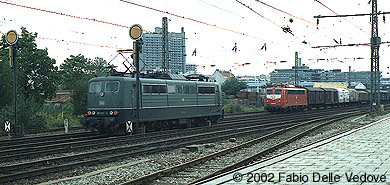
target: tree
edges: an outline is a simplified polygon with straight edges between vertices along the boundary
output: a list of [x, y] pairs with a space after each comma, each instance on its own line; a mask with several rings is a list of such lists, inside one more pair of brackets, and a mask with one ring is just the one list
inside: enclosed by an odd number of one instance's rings
[[[15, 59], [17, 63], [17, 83], [18, 87], [24, 95], [27, 98], [31, 96], [38, 101], [44, 102], [42, 100], [55, 96], [56, 84], [58, 78], [57, 67], [53, 65], [55, 64], [55, 60], [48, 56], [47, 48], [45, 49], [38, 49], [36, 42], [37, 33], [32, 33], [28, 32], [26, 28], [22, 27], [22, 32], [18, 40], [17, 47], [17, 54]], [[0, 60], [2, 63], [3, 67], [5, 62], [8, 66], [9, 57], [8, 46], [3, 40], [1, 43], [1, 51]], [[6, 74], [11, 74], [11, 69], [8, 67], [7, 69], [2, 68]], [[12, 76], [8, 75], [8, 80], [12, 82]]]
[[[58, 79], [57, 67], [54, 66], [55, 60], [48, 56], [47, 48], [45, 49], [38, 49], [36, 42], [37, 33], [31, 33], [26, 30], [28, 29], [21, 27], [22, 31], [18, 40], [16, 56], [17, 68], [17, 92], [18, 122], [24, 124], [26, 128], [41, 128], [43, 123], [38, 114], [42, 108], [44, 100], [54, 96]], [[5, 35], [0, 42], [0, 85], [2, 89], [0, 96], [2, 97], [0, 103], [0, 119], [5, 119], [9, 120], [13, 113], [12, 102], [13, 98], [12, 87], [12, 83], [13, 79], [12, 74], [12, 70], [9, 66], [9, 47], [5, 41]]]
[[227, 80], [222, 84], [221, 89], [227, 95], [235, 95], [241, 90], [247, 88], [247, 84], [245, 82], [241, 82], [236, 78], [229, 78], [231, 79]]
[[63, 64], [60, 65], [62, 80], [62, 89], [72, 90], [72, 98], [71, 102], [73, 106], [73, 114], [78, 115], [87, 111], [88, 82], [91, 78], [99, 76], [107, 76], [109, 73], [109, 68], [107, 68], [108, 64], [104, 59], [96, 57], [95, 59], [89, 59], [80, 54], [76, 56], [71, 56], [65, 60]]
[[12, 73], [9, 64], [8, 60], [9, 54], [8, 50], [6, 49], [1, 48], [0, 51], [0, 90], [1, 88], [0, 95], [0, 109], [3, 108], [8, 105], [12, 104], [13, 91], [12, 90]]

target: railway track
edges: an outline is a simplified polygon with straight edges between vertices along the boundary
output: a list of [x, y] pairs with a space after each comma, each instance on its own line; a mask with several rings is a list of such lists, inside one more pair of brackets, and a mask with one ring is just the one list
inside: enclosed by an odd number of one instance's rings
[[90, 165], [104, 161], [107, 162], [137, 155], [153, 153], [195, 144], [212, 142], [218, 140], [227, 139], [244, 135], [248, 135], [256, 133], [269, 131], [275, 129], [286, 127], [290, 125], [290, 121], [286, 121], [270, 124], [259, 125], [228, 129], [221, 131], [214, 131], [188, 136], [177, 137], [153, 142], [136, 144], [124, 147], [124, 146], [104, 150], [88, 152], [60, 157], [16, 164], [0, 167], [0, 171], [8, 171], [1, 176], [1, 182], [33, 176], [71, 169], [77, 166]]
[[[0, 162], [19, 160], [29, 158], [34, 158], [44, 156], [69, 152], [73, 152], [81, 150], [95, 149], [103, 147], [123, 145], [123, 143], [139, 143], [172, 137], [171, 136], [178, 131], [176, 130], [150, 133], [143, 135], [110, 137], [97, 135], [90, 133], [84, 135], [82, 134], [60, 135], [17, 140], [9, 143], [4, 143], [0, 148]], [[263, 118], [256, 114], [252, 114], [245, 117], [236, 117], [225, 120], [214, 126], [203, 128], [195, 128], [182, 130], [175, 136], [183, 136], [196, 134], [202, 132], [202, 130], [213, 131], [218, 131], [230, 129], [235, 129], [239, 123], [241, 127], [246, 127], [260, 123], [265, 123], [277, 121], [279, 118], [274, 120], [267, 117]], [[295, 115], [295, 119], [299, 119], [299, 116], [302, 116], [302, 120], [308, 119], [303, 115]]]
[[[43, 134], [51, 134], [55, 132], [64, 132], [64, 128], [62, 127], [63, 128], [45, 129], [37, 129], [25, 130], [24, 133], [26, 137], [38, 137], [32, 135]], [[2, 132], [0, 132], [0, 137], [5, 140], [9, 140], [8, 137], [8, 133]], [[80, 127], [69, 127], [69, 131], [74, 131], [81, 130], [84, 128]], [[10, 133], [9, 133], [11, 137], [14, 137], [14, 133], [12, 132]], [[15, 139], [22, 139], [20, 138], [12, 138]]]
[[[6, 165], [0, 167], [0, 182], [10, 182], [10, 180], [20, 179], [24, 178], [37, 176], [43, 174], [73, 169], [78, 166], [91, 165], [98, 163], [106, 163], [132, 156], [151, 153], [178, 148], [198, 143], [212, 142], [216, 140], [219, 140], [262, 132], [270, 132], [275, 129], [288, 127], [291, 123], [291, 120], [274, 124], [272, 129], [271, 124], [258, 125], [266, 120], [259, 119], [259, 115], [253, 114], [249, 114], [242, 117], [235, 116], [221, 122], [220, 124], [208, 127], [194, 128], [184, 130], [180, 130], [181, 135], [172, 135], [179, 130], [150, 133], [144, 135], [126, 136], [107, 138], [98, 138], [82, 141], [72, 141], [68, 146], [61, 149], [55, 149], [56, 147], [48, 145], [58, 151], [52, 153], [62, 153], [67, 150], [76, 151], [84, 150], [88, 148], [99, 148], [110, 145], [118, 146], [124, 143], [132, 142], [133, 145], [122, 146], [105, 149], [101, 151], [93, 151], [87, 152], [83, 151], [78, 154], [68, 156], [48, 158], [44, 159]], [[16, 155], [21, 155], [28, 150], [32, 150], [32, 147], [13, 153], [4, 153], [1, 158]], [[36, 156], [49, 154], [49, 151], [43, 151], [43, 147], [48, 147], [43, 145], [37, 151], [42, 153]], [[301, 120], [310, 119], [303, 116], [305, 112], [301, 113], [293, 113], [297, 117], [301, 116]], [[311, 114], [315, 115], [317, 114], [314, 110]], [[237, 129], [238, 123], [242, 128]], [[101, 145], [90, 143], [102, 143]], [[22, 173], [17, 169], [23, 169]], [[277, 121], [282, 119], [278, 116]], [[30, 152], [29, 156], [34, 156]], [[323, 109], [320, 113], [324, 114]], [[4, 173], [6, 169], [8, 173]], [[283, 114], [288, 116], [290, 114]]]
[[[0, 142], [0, 162], [7, 160], [7, 161], [11, 161], [14, 159], [22, 159], [26, 158], [39, 157], [40, 154], [44, 155], [60, 153], [66, 150], [70, 152], [79, 149], [86, 149], [96, 147], [103, 147], [109, 145], [115, 146], [124, 142], [129, 141], [139, 140], [139, 138], [147, 138], [156, 139], [176, 133], [178, 130], [172, 130], [170, 131], [156, 132], [143, 135], [129, 136], [108, 137], [108, 135], [97, 135], [89, 132], [85, 133], [81, 133], [58, 135], [18, 139]], [[207, 131], [217, 130], [221, 130], [235, 128], [235, 124], [242, 124], [239, 126], [246, 126], [256, 124], [256, 122], [261, 122], [265, 123], [275, 121], [267, 117], [264, 118], [264, 112], [253, 113], [244, 117], [231, 117], [211, 127], [206, 127]], [[206, 129], [204, 128], [192, 128], [179, 131], [184, 135], [194, 134]], [[294, 116], [298, 119], [299, 114]], [[302, 119], [306, 119], [304, 115]], [[91, 143], [97, 143], [95, 144], [89, 144]]]
[[[291, 121], [280, 122], [275, 124], [258, 124], [265, 120], [253, 119], [259, 116], [252, 118], [248, 115], [246, 119], [236, 117], [234, 123], [222, 123], [214, 126], [188, 129], [183, 131], [182, 136], [172, 136], [173, 131], [166, 131], [161, 135], [154, 133], [145, 134], [145, 135], [126, 136], [111, 138], [103, 138], [86, 141], [75, 141], [67, 145], [68, 147], [57, 148], [57, 154], [69, 150], [79, 150], [83, 149], [80, 143], [83, 142], [85, 147], [91, 147], [95, 143], [103, 143], [94, 145], [95, 148], [99, 148], [105, 145], [123, 145], [120, 146], [98, 151], [83, 152], [76, 154], [66, 156], [40, 159], [21, 163], [19, 162], [8, 165], [4, 165], [0, 167], [1, 176], [0, 177], [0, 182], [6, 182], [12, 180], [36, 176], [43, 174], [75, 168], [77, 166], [92, 165], [97, 163], [108, 162], [121, 159], [132, 156], [143, 154], [154, 153], [160, 151], [187, 146], [192, 144], [212, 142], [216, 140], [228, 139], [228, 138], [268, 131], [290, 125]], [[15, 153], [4, 155], [0, 158], [10, 158], [18, 155], [18, 160], [24, 152], [33, 149], [28, 147]], [[46, 155], [49, 151], [42, 148], [43, 147], [37, 147], [36, 152]], [[134, 143], [133, 145], [123, 146], [126, 141]], [[307, 115], [306, 117], [296, 118], [302, 120], [308, 119]], [[26, 156], [33, 156], [33, 153], [29, 152]], [[208, 132], [200, 133], [201, 130], [208, 130]], [[139, 141], [144, 141], [137, 144], [137, 136]], [[237, 128], [238, 123], [242, 128]], [[268, 120], [273, 122], [276, 120]], [[275, 119], [280, 121], [280, 118]], [[54, 146], [49, 145], [49, 148]], [[166, 139], [168, 135], [170, 138]], [[112, 140], [117, 139], [117, 141]], [[23, 171], [18, 170], [23, 169]]]
[[[264, 156], [273, 151], [292, 142], [297, 139], [327, 124], [350, 117], [367, 113], [359, 111], [357, 112], [350, 112], [317, 119], [301, 123], [296, 123], [287, 127], [281, 128], [275, 131], [235, 146], [219, 151], [203, 157], [150, 174], [124, 183], [122, 184], [187, 184], [190, 182], [195, 183], [208, 177], [211, 172], [211, 176], [220, 174], [235, 168], [249, 163]], [[258, 150], [258, 152], [248, 157], [248, 150]], [[258, 145], [257, 148], [253, 146]]]

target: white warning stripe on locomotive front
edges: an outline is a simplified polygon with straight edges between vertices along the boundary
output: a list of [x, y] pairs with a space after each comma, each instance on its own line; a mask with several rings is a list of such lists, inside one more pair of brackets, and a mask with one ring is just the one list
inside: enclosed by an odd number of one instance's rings
[[276, 99], [280, 99], [281, 97], [281, 95], [277, 95], [271, 94], [273, 95], [267, 95], [267, 98], [270, 99], [275, 100]]

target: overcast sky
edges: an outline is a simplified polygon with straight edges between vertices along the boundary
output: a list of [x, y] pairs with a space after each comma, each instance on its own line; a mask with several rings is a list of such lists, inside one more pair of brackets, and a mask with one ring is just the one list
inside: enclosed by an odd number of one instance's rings
[[[238, 2], [234, 0], [92, 0], [0, 0], [0, 32], [3, 34], [12, 29], [20, 33], [20, 27], [26, 27], [29, 31], [38, 33], [37, 43], [39, 48], [48, 48], [49, 56], [56, 59], [58, 65], [71, 55], [83, 54], [87, 57], [101, 57], [109, 61], [113, 59], [118, 49], [132, 48], [132, 41], [128, 35], [128, 27], [134, 24], [140, 24], [145, 31], [154, 31], [154, 27], [161, 27], [163, 16], [170, 18], [168, 25], [169, 32], [180, 32], [181, 27], [184, 27], [186, 34], [187, 63], [198, 64], [200, 71], [206, 74], [212, 74], [215, 69], [232, 70], [235, 75], [254, 75], [267, 74], [275, 69], [290, 68], [294, 65], [294, 57], [296, 50], [302, 59], [302, 63], [312, 68], [348, 70], [348, 66], [352, 66], [352, 70], [359, 71], [370, 71], [370, 46], [313, 49], [312, 46], [336, 45], [341, 39], [342, 44], [361, 43], [369, 43], [371, 32], [370, 17], [328, 18], [320, 19], [317, 30], [315, 15], [323, 15], [371, 13], [371, 7], [366, 0], [320, 0], [321, 4], [313, 0], [242, 0]], [[380, 68], [385, 77], [389, 77], [390, 55], [390, 44], [382, 44], [380, 48]], [[379, 18], [379, 34], [383, 42], [390, 41], [390, 14], [385, 24], [382, 14]], [[378, 11], [390, 11], [390, 1], [378, 0]], [[280, 28], [288, 26], [293, 33], [286, 33]], [[122, 60], [114, 60], [114, 65], [121, 65]], [[237, 42], [237, 52], [231, 51]], [[191, 55], [196, 47], [197, 53], [196, 57]]]

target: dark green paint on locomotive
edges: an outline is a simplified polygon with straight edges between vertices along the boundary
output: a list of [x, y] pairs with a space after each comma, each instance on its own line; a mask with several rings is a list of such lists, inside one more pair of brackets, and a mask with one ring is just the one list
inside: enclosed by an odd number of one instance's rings
[[[143, 122], [149, 129], [158, 130], [157, 126], [161, 126], [161, 123], [167, 124], [178, 123], [198, 122], [203, 120], [214, 122], [223, 116], [221, 97], [221, 89], [220, 84], [212, 82], [184, 81], [156, 79], [148, 79], [140, 78], [141, 85], [140, 114], [140, 122]], [[134, 122], [135, 118], [136, 103], [135, 98], [135, 78], [114, 76], [107, 77], [102, 77], [94, 78], [89, 81], [88, 104], [88, 112], [86, 117], [81, 121], [84, 126], [92, 130], [103, 132], [125, 132], [125, 123], [129, 121]]]

